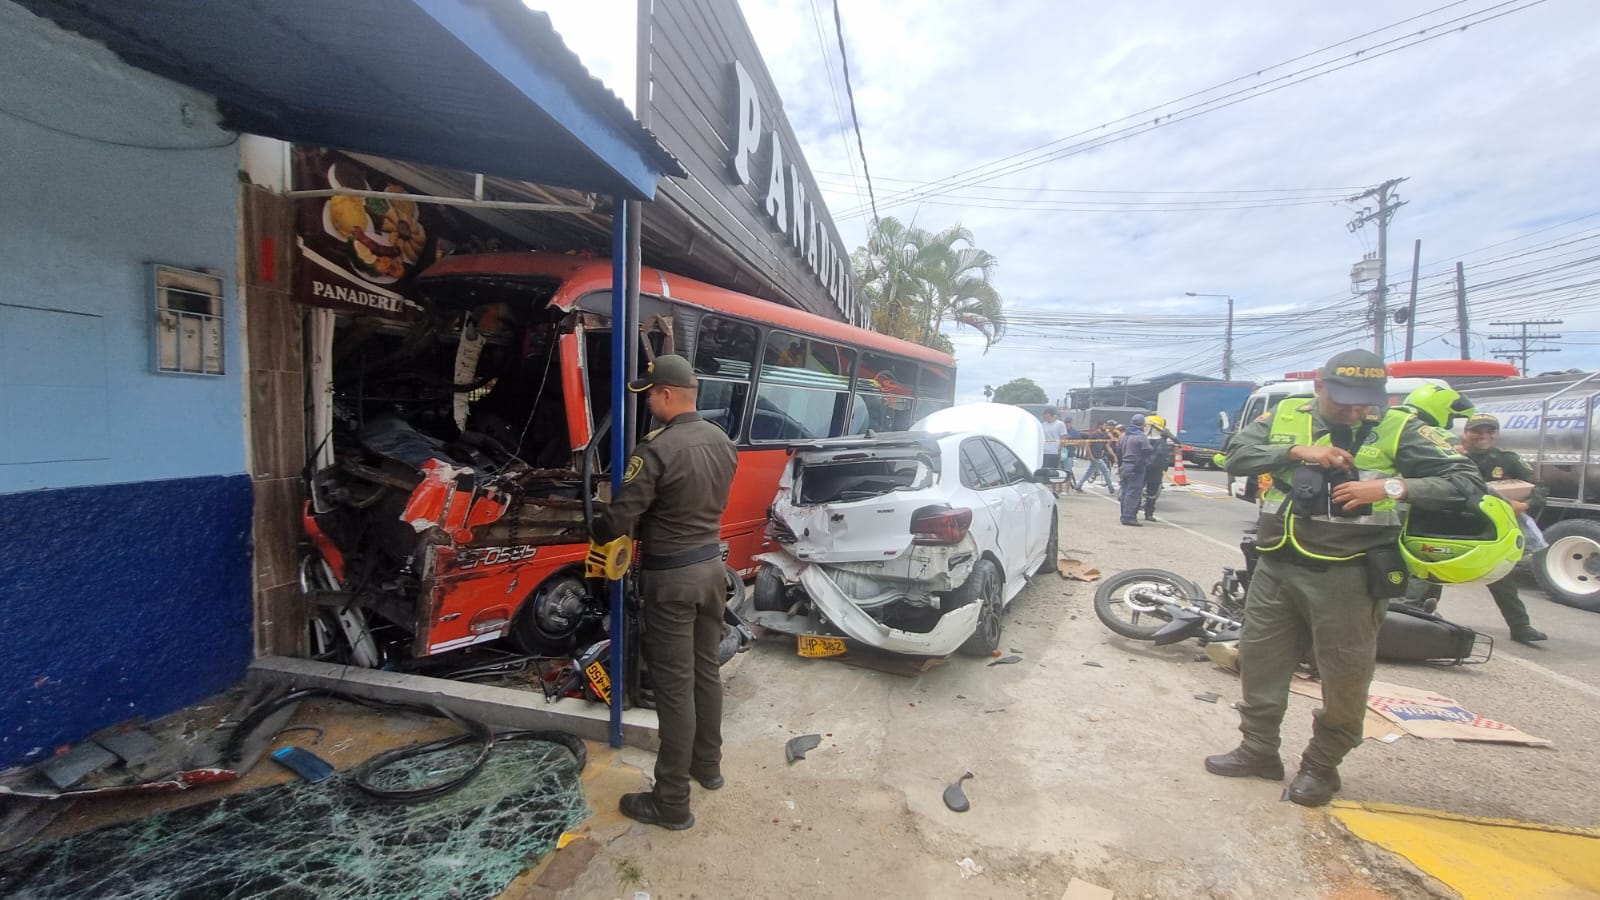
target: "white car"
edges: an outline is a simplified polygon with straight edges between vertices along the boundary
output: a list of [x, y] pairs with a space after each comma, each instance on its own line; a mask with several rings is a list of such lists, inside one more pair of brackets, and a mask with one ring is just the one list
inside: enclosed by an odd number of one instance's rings
[[1066, 480], [1061, 470], [1040, 468], [1044, 437], [1039, 421], [1026, 411], [1006, 404], [983, 403], [947, 408], [924, 419], [910, 432], [823, 441], [797, 451], [784, 472], [768, 525], [779, 550], [761, 555], [749, 620], [766, 628], [799, 635], [834, 635], [891, 652], [942, 657], [956, 651], [986, 656], [999, 647], [1002, 611], [1036, 574], [1055, 571], [1058, 539], [1057, 506], [1049, 485]]

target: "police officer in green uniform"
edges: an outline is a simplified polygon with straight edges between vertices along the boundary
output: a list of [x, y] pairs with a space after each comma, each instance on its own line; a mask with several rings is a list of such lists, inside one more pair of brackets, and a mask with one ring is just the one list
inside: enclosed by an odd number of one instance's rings
[[1243, 694], [1240, 708], [1242, 743], [1234, 751], [1205, 758], [1205, 769], [1221, 776], [1284, 779], [1279, 732], [1292, 676], [1307, 648], [1313, 650], [1322, 682], [1323, 707], [1314, 714], [1313, 734], [1288, 793], [1289, 799], [1306, 807], [1326, 804], [1340, 787], [1337, 765], [1361, 741], [1368, 691], [1375, 667], [1377, 633], [1387, 610], [1387, 598], [1403, 593], [1407, 573], [1398, 551], [1403, 504], [1457, 508], [1484, 490], [1474, 465], [1452, 449], [1449, 434], [1417, 420], [1412, 412], [1388, 409], [1384, 361], [1370, 352], [1355, 350], [1337, 354], [1318, 372], [1314, 399], [1289, 398], [1234, 434], [1226, 459], [1228, 474], [1251, 477], [1270, 472], [1273, 485], [1262, 492], [1257, 544], [1262, 553], [1248, 591], [1239, 656]]
[[629, 383], [629, 390], [643, 392], [650, 414], [666, 425], [644, 436], [628, 461], [622, 487], [595, 522], [593, 538], [602, 545], [622, 535], [636, 534], [640, 542], [640, 587], [643, 605], [643, 654], [649, 670], [659, 722], [660, 741], [653, 792], [624, 794], [619, 809], [633, 819], [675, 830], [691, 828], [689, 777], [712, 791], [725, 784], [720, 770], [722, 690], [718, 658], [727, 583], [720, 551], [720, 524], [737, 464], [737, 449], [721, 428], [701, 418], [697, 411], [697, 382], [690, 363], [680, 355], [661, 355], [650, 364], [644, 377]]
[[[1516, 452], [1495, 447], [1499, 428], [1499, 420], [1494, 415], [1478, 414], [1469, 418], [1463, 436], [1464, 453], [1477, 467], [1485, 481], [1512, 479], [1535, 482], [1535, 474]], [[1529, 615], [1515, 585], [1513, 577], [1509, 575], [1489, 585], [1489, 590], [1509, 629], [1513, 641], [1527, 643], [1546, 640], [1547, 635], [1532, 626]], [[1545, 486], [1538, 485], [1526, 501], [1508, 501], [1517, 513], [1537, 516], [1543, 509], [1547, 494]]]

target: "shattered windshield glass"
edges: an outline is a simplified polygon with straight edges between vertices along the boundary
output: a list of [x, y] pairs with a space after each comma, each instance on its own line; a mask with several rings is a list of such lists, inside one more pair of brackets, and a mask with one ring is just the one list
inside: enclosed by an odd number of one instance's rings
[[895, 458], [875, 458], [807, 464], [796, 488], [798, 503], [802, 505], [863, 500], [900, 490], [925, 488], [932, 482], [932, 471], [920, 458], [910, 456]]

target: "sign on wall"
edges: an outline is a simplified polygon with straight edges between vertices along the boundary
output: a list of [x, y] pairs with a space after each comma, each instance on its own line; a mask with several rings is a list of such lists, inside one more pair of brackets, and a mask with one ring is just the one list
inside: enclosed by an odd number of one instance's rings
[[415, 276], [438, 258], [455, 253], [523, 249], [488, 227], [451, 210], [404, 198], [419, 193], [408, 185], [334, 151], [315, 147], [294, 147], [294, 190], [355, 190], [389, 196], [359, 196], [348, 194], [296, 200], [295, 301], [347, 313], [403, 320], [419, 318], [421, 311], [412, 288]]
[[742, 266], [782, 298], [809, 311], [861, 325], [870, 321], [869, 312], [856, 296], [848, 249], [839, 237], [736, 0], [640, 0], [640, 118], [689, 171], [687, 179], [663, 179], [656, 203], [644, 213], [648, 218], [661, 212], [683, 217], [733, 251]]

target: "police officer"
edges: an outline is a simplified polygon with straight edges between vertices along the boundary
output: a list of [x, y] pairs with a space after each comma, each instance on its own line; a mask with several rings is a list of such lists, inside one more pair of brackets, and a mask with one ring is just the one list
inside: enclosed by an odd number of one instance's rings
[[1145, 432], [1145, 417], [1141, 414], [1134, 414], [1130, 420], [1130, 426], [1118, 441], [1116, 452], [1119, 461], [1118, 476], [1121, 482], [1120, 511], [1122, 525], [1138, 527], [1137, 517], [1145, 488], [1145, 477], [1147, 468], [1152, 462], [1155, 452]]
[[[1498, 419], [1494, 415], [1478, 414], [1468, 418], [1463, 438], [1466, 456], [1474, 463], [1485, 480], [1517, 479], [1534, 483], [1534, 473], [1516, 452], [1495, 447], [1499, 429]], [[1529, 615], [1515, 585], [1513, 575], [1489, 584], [1489, 590], [1507, 625], [1514, 641], [1528, 643], [1546, 640], [1548, 635], [1532, 627]], [[1537, 516], [1544, 508], [1546, 488], [1539, 484], [1525, 501], [1508, 501], [1517, 513]]]
[[691, 828], [689, 777], [693, 776], [705, 789], [716, 790], [725, 784], [720, 770], [722, 691], [717, 654], [722, 631], [726, 584], [719, 543], [720, 524], [737, 464], [737, 450], [722, 429], [702, 419], [696, 410], [697, 382], [690, 363], [680, 355], [662, 355], [649, 364], [645, 376], [629, 383], [629, 390], [643, 393], [651, 415], [664, 425], [640, 440], [626, 466], [623, 486], [596, 521], [594, 538], [603, 544], [623, 535], [636, 535], [641, 543], [640, 582], [643, 605], [643, 654], [649, 670], [659, 722], [660, 742], [653, 792], [625, 794], [620, 801], [621, 812], [635, 820], [675, 830]]
[[1243, 696], [1240, 708], [1242, 743], [1234, 751], [1205, 758], [1205, 769], [1221, 776], [1284, 779], [1279, 732], [1292, 676], [1305, 650], [1312, 648], [1322, 681], [1323, 707], [1314, 714], [1313, 734], [1287, 795], [1305, 807], [1326, 804], [1340, 787], [1337, 765], [1361, 741], [1368, 691], [1375, 667], [1377, 633], [1387, 610], [1387, 597], [1402, 594], [1407, 574], [1397, 548], [1402, 522], [1398, 503], [1449, 508], [1481, 495], [1483, 484], [1471, 462], [1453, 450], [1448, 433], [1420, 422], [1409, 410], [1388, 410], [1384, 361], [1370, 352], [1355, 350], [1334, 355], [1315, 379], [1315, 399], [1289, 398], [1234, 434], [1226, 459], [1229, 475], [1255, 476], [1271, 472], [1273, 485], [1263, 492], [1257, 539], [1261, 557], [1249, 588], [1239, 655]]

